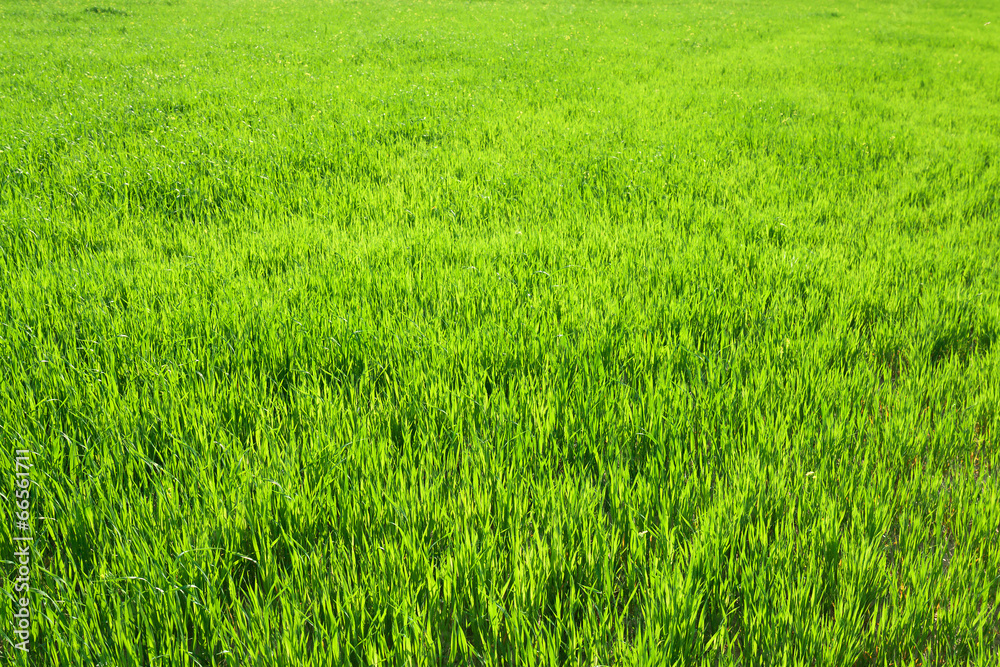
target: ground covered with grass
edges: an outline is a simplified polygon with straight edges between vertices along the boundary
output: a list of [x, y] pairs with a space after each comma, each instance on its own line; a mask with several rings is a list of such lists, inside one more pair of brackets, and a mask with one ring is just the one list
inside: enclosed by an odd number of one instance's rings
[[[0, 0], [0, 467], [3, 664], [49, 665], [988, 665], [1000, 660], [1000, 85], [1000, 15], [990, 3], [856, 2], [333, 2], [265, 0], [88, 3]], [[31, 650], [16, 651], [15, 467], [17, 450], [31, 452]]]

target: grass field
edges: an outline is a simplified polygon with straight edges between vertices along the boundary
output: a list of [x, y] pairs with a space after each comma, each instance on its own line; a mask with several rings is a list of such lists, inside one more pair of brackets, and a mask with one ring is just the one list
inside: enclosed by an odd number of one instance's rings
[[[125, 1], [0, 0], [0, 561], [2, 665], [991, 665], [1000, 663], [1000, 14], [992, 2], [561, 2]], [[19, 651], [15, 612], [21, 595], [30, 595], [30, 650]], [[17, 549], [32, 534], [29, 592], [19, 594]], [[18, 480], [30, 479], [29, 532], [16, 520]], [[28, 451], [31, 475], [18, 477], [17, 452]]]

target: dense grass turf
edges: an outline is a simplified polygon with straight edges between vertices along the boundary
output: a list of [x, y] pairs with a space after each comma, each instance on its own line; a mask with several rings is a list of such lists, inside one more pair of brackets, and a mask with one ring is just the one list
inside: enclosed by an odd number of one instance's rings
[[[0, 453], [3, 665], [580, 665], [606, 664], [991, 665], [1000, 659], [1000, 295], [1000, 13], [988, 2], [400, 2], [88, 2], [0, 0]], [[32, 641], [28, 657], [13, 648], [15, 450], [32, 456]]]

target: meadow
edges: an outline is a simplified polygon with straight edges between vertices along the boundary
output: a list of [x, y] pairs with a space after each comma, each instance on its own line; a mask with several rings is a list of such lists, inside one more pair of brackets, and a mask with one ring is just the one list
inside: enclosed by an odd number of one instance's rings
[[[1000, 13], [992, 2], [643, 1], [159, 0], [0, 0], [0, 570], [0, 663], [7, 665], [766, 665], [1000, 665]], [[16, 451], [31, 453], [31, 640], [28, 652], [15, 649], [16, 460]]]

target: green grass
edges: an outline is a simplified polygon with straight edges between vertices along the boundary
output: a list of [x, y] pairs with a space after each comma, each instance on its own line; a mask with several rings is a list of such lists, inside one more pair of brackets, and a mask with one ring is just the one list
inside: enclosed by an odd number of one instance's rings
[[[987, 665], [1000, 661], [1000, 85], [1000, 15], [990, 3], [612, 2], [276, 2], [0, 0], [0, 500], [3, 504], [0, 663], [15, 665]], [[15, 453], [20, 448], [32, 451], [32, 644], [27, 656], [13, 648]]]

